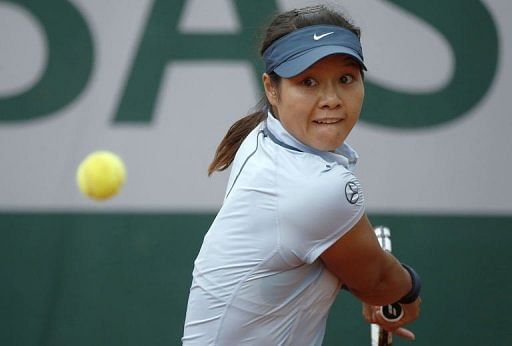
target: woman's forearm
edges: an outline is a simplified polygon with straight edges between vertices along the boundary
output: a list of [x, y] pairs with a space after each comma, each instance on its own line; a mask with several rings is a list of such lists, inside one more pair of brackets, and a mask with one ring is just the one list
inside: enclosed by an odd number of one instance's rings
[[394, 256], [384, 251], [383, 252], [383, 256], [382, 267], [378, 276], [371, 287], [364, 290], [359, 290], [356, 288], [349, 287], [350, 291], [363, 302], [373, 305], [386, 305], [396, 302], [406, 295], [411, 290], [412, 284], [412, 280], [409, 273]]

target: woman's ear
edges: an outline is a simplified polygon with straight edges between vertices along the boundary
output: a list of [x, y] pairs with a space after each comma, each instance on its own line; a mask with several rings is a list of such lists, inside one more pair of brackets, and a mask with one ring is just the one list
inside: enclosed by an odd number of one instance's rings
[[277, 91], [271, 82], [270, 77], [266, 72], [262, 76], [262, 80], [266, 96], [271, 105], [275, 106], [277, 102], [278, 98], [277, 95]]

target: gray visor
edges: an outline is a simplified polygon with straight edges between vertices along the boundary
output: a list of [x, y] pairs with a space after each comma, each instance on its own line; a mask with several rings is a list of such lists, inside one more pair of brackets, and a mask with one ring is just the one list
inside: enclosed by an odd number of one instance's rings
[[275, 73], [284, 78], [290, 78], [302, 72], [319, 60], [327, 56], [334, 54], [346, 54], [350, 56], [359, 63], [362, 69], [366, 70], [363, 57], [361, 44], [358, 37], [352, 31], [338, 26], [328, 25], [315, 25], [296, 30], [282, 37], [271, 44], [264, 52], [263, 57], [267, 73], [274, 71]]

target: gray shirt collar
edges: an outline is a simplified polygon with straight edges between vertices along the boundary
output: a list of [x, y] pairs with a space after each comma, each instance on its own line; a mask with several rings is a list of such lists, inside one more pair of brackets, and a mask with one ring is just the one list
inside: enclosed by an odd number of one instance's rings
[[300, 151], [320, 156], [327, 162], [336, 162], [346, 167], [347, 169], [352, 170], [356, 165], [358, 158], [358, 154], [346, 143], [344, 143], [333, 152], [321, 151], [302, 143], [292, 135], [282, 126], [281, 122], [274, 117], [269, 110], [266, 122], [266, 126], [268, 130], [277, 140]]

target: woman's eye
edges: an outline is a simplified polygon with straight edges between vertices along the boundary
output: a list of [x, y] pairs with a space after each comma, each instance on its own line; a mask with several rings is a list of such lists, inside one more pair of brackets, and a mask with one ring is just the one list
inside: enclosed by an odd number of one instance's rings
[[315, 86], [317, 83], [314, 79], [310, 78], [308, 78], [304, 80], [303, 79], [302, 84], [307, 87]]
[[347, 84], [351, 83], [354, 79], [355, 78], [351, 75], [343, 75], [340, 79], [341, 83], [343, 84]]

